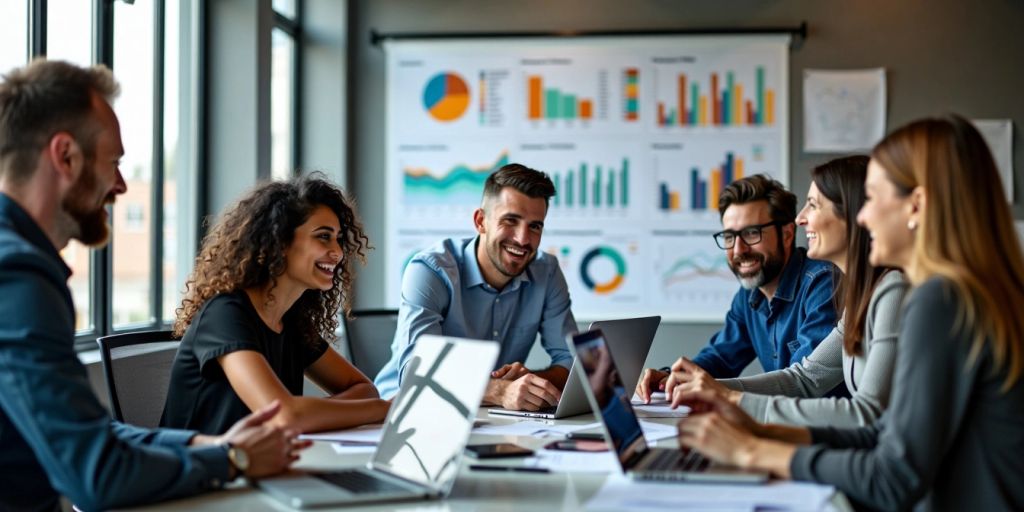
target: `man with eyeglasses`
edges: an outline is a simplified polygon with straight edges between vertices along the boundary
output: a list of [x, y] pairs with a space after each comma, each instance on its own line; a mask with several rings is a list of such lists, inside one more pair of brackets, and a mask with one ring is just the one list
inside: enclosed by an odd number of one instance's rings
[[764, 175], [754, 175], [734, 182], [725, 188], [718, 199], [723, 230], [713, 235], [718, 247], [726, 251], [728, 265], [742, 285], [734, 297], [723, 327], [691, 361], [682, 358], [671, 368], [647, 369], [637, 385], [637, 393], [647, 402], [652, 392], [665, 389], [671, 371], [685, 371], [695, 364], [716, 379], [737, 377], [756, 356], [765, 372], [785, 368], [810, 354], [820, 341], [826, 337], [837, 323], [833, 302], [832, 264], [826, 262], [807, 259], [806, 249], [795, 247], [796, 197], [778, 182]]

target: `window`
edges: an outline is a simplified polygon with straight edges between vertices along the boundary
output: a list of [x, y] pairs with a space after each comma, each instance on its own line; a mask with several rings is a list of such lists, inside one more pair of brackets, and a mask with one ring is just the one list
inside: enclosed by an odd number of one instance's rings
[[94, 19], [93, 7], [95, 3], [91, 1], [75, 0], [47, 0], [46, 5], [46, 55], [48, 59], [57, 59], [64, 60], [83, 66], [91, 65], [94, 61], [93, 57], [95, 48], [94, 27], [90, 20]]
[[294, 115], [294, 65], [295, 41], [281, 29], [274, 28], [272, 34], [271, 85], [271, 176], [275, 179], [286, 179], [293, 175], [295, 158], [293, 153], [294, 141], [293, 137], [294, 131], [293, 121]]
[[276, 179], [287, 179], [295, 174], [298, 159], [296, 152], [297, 136], [296, 131], [298, 56], [296, 40], [299, 32], [297, 0], [274, 0], [273, 5], [275, 12], [275, 24], [271, 36], [271, 92], [270, 118], [271, 140], [271, 178]]
[[111, 319], [114, 330], [134, 324], [149, 323], [153, 317], [152, 242], [154, 233], [144, 221], [144, 211], [153, 203], [154, 115], [154, 1], [139, 1], [132, 4], [114, 2], [113, 51], [112, 69], [121, 86], [121, 94], [114, 103], [114, 109], [119, 118], [125, 153], [121, 161], [121, 171], [128, 189], [115, 203], [112, 225], [112, 302]]
[[28, 44], [28, 0], [9, 0], [0, 3], [0, 19], [5, 20], [4, 29], [0, 31], [0, 74], [6, 73], [10, 69], [24, 65], [27, 61], [29, 53]]

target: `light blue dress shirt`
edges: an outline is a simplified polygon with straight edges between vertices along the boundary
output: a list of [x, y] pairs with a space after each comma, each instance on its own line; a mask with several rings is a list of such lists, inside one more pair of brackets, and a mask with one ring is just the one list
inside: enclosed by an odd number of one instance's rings
[[478, 237], [459, 240], [447, 239], [413, 257], [404, 272], [397, 330], [392, 345], [392, 357], [376, 377], [375, 384], [383, 398], [392, 398], [399, 389], [401, 376], [416, 340], [424, 334], [430, 334], [494, 340], [502, 344], [496, 367], [517, 361], [524, 362], [539, 332], [542, 345], [551, 359], [551, 364], [567, 368], [571, 367], [572, 357], [566, 345], [566, 335], [576, 332], [577, 328], [570, 308], [571, 304], [566, 281], [555, 256], [541, 252], [522, 274], [514, 278], [500, 291], [486, 283], [478, 264], [476, 253]]

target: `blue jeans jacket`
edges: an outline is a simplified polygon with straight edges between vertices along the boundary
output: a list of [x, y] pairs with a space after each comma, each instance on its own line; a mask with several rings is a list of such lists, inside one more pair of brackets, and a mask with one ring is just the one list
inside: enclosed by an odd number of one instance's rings
[[730, 378], [738, 376], [756, 356], [766, 373], [787, 367], [808, 355], [835, 327], [837, 319], [833, 303], [834, 266], [830, 263], [807, 258], [805, 249], [799, 247], [792, 254], [784, 269], [774, 297], [769, 302], [759, 289], [747, 290], [742, 288], [735, 294], [723, 328], [711, 338], [709, 344], [692, 360], [716, 378]]

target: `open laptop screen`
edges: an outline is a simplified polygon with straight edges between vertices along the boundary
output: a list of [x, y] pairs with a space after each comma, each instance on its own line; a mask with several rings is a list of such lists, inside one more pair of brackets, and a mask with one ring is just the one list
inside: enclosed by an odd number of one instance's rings
[[584, 384], [595, 410], [601, 415], [604, 425], [624, 469], [628, 468], [628, 463], [638, 454], [646, 452], [647, 446], [639, 422], [630, 402], [633, 390], [625, 388], [601, 330], [594, 330], [573, 336], [572, 340], [578, 360], [585, 373]]
[[[417, 340], [413, 353], [403, 372], [403, 382], [386, 419], [382, 438], [371, 464], [373, 468], [383, 470], [440, 491], [449, 489], [458, 472], [458, 464], [471, 429], [489, 377], [489, 371], [498, 355], [499, 345], [492, 341], [463, 340], [425, 334]], [[477, 367], [482, 371], [466, 371]]]

